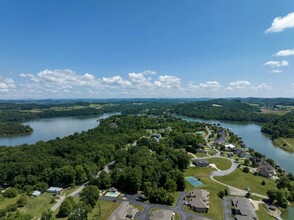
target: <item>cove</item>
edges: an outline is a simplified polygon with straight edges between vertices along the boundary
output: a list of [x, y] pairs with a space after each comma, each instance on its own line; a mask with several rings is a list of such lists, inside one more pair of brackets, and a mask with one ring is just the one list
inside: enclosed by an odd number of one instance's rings
[[[207, 120], [187, 117], [181, 116], [176, 116], [188, 121], [194, 121], [207, 123], [211, 124], [215, 124], [219, 123], [222, 127], [229, 128], [233, 132], [239, 136], [243, 138], [244, 142], [248, 148], [250, 147], [272, 159], [283, 168], [288, 172], [294, 173], [294, 154], [289, 153], [273, 145], [273, 144], [269, 137], [261, 132], [261, 125], [253, 123], [239, 122], [233, 122], [213, 120]], [[294, 207], [289, 205], [287, 211], [281, 216], [285, 220], [292, 220], [294, 215]]]
[[74, 117], [62, 117], [58, 118], [42, 119], [34, 120], [23, 123], [23, 124], [28, 125], [33, 128], [33, 133], [26, 135], [22, 135], [8, 136], [0, 137], [0, 146], [15, 146], [23, 144], [33, 144], [39, 141], [47, 141], [53, 139], [57, 137], [61, 138], [70, 135], [74, 134], [76, 132], [80, 132], [85, 131], [89, 129], [97, 127], [99, 124], [99, 120], [107, 118], [111, 116], [120, 113], [106, 113], [100, 116]]

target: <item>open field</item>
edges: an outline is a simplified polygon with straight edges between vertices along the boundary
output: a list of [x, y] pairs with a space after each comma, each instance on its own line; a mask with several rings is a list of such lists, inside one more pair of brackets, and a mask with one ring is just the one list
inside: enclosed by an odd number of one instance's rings
[[207, 160], [210, 161], [208, 162], [215, 164], [217, 168], [221, 170], [225, 170], [229, 169], [232, 165], [231, 161], [227, 159], [221, 158], [212, 158]]
[[[111, 213], [121, 204], [117, 202], [105, 201], [98, 201], [96, 205], [92, 212], [88, 215], [88, 219], [90, 220], [103, 219], [108, 219], [111, 214]], [[101, 213], [99, 217], [99, 206], [100, 204], [100, 207]]]
[[261, 110], [262, 115], [263, 114], [270, 114], [281, 115], [279, 116], [287, 114], [289, 111], [285, 110], [275, 110], [263, 108]]
[[1, 195], [0, 196], [0, 209], [5, 209], [8, 205], [15, 204], [20, 197], [20, 195], [16, 196], [18, 197], [12, 198], [6, 198]]
[[279, 139], [275, 139], [274, 142], [277, 146], [286, 151], [290, 152], [294, 152], [294, 138], [277, 138]]
[[[256, 176], [251, 173], [245, 173], [240, 169], [238, 169], [226, 176], [220, 177], [216, 177], [215, 175], [214, 179], [215, 179], [226, 184], [239, 188], [244, 190], [246, 187], [250, 187], [251, 191], [252, 192], [264, 195], [266, 195], [267, 188], [268, 189], [275, 189], [275, 181], [261, 176]], [[265, 181], [266, 185], [261, 185], [262, 181]]]
[[43, 211], [49, 209], [53, 206], [53, 203], [49, 203], [51, 202], [52, 194], [46, 193], [44, 193], [38, 197], [32, 197], [34, 198], [28, 197], [28, 204], [22, 208], [18, 209], [21, 211], [27, 214], [29, 214], [33, 216], [34, 217], [41, 217]]

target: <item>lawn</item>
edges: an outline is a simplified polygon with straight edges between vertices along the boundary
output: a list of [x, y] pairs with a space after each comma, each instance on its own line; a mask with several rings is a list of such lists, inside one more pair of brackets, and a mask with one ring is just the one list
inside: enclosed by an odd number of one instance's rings
[[273, 220], [275, 218], [273, 218], [267, 213], [265, 208], [263, 204], [259, 204], [259, 210], [256, 211], [258, 218], [258, 219], [262, 220], [265, 219], [269, 220]]
[[289, 152], [294, 152], [294, 138], [279, 138], [274, 140], [274, 144], [275, 144], [282, 149]]
[[0, 196], [0, 209], [5, 209], [8, 205], [15, 204], [19, 198], [20, 196], [19, 194], [17, 197], [11, 198], [6, 198], [1, 195]]
[[232, 165], [231, 161], [227, 159], [221, 158], [211, 158], [207, 160], [209, 161], [209, 162], [214, 164], [218, 167], [217, 168], [221, 170], [225, 170], [229, 169]]
[[28, 204], [24, 207], [20, 209], [22, 211], [33, 216], [34, 217], [41, 217], [43, 211], [49, 209], [53, 206], [53, 203], [50, 203], [52, 194], [47, 193], [43, 193], [38, 197], [32, 197], [34, 198], [28, 197]]
[[198, 158], [207, 157], [208, 155], [204, 153], [197, 153], [194, 155]]
[[[276, 187], [275, 181], [261, 176], [256, 176], [251, 173], [243, 173], [241, 169], [237, 169], [237, 170], [228, 175], [221, 177], [213, 177], [217, 180], [224, 183], [244, 190], [247, 186], [249, 186], [252, 192], [264, 195], [266, 195], [267, 188], [268, 189], [275, 189]], [[261, 185], [262, 181], [265, 181], [266, 185]]]
[[[96, 205], [92, 212], [88, 215], [88, 219], [90, 220], [103, 219], [108, 219], [111, 214], [111, 213], [121, 204], [117, 202], [105, 201], [100, 200]], [[99, 210], [99, 206], [100, 205], [101, 214], [102, 215], [98, 216]]]
[[[217, 195], [218, 192], [227, 188], [211, 180], [208, 176], [210, 175], [211, 171], [216, 170], [213, 168], [203, 168], [195, 167], [191, 168], [190, 168], [185, 171], [184, 176], [198, 176], [196, 177], [203, 176], [207, 176], [205, 177], [200, 177], [200, 181], [204, 183], [205, 185], [200, 187], [200, 188], [208, 190], [210, 193], [210, 208], [208, 213], [198, 213], [206, 217], [213, 219], [223, 219], [223, 215], [222, 208], [221, 200]], [[187, 183], [186, 186], [186, 190], [191, 190], [195, 188], [191, 185]], [[196, 213], [192, 211], [187, 207], [184, 209], [192, 213]]]
[[176, 206], [180, 193], [181, 192], [175, 192], [174, 195], [174, 201], [172, 205], [172, 206]]

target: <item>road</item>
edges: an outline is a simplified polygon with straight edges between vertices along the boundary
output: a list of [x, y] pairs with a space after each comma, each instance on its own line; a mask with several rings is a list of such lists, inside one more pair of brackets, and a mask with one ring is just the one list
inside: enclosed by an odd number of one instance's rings
[[181, 220], [197, 219], [198, 220], [211, 220], [208, 218], [206, 218], [196, 213], [193, 213], [187, 212], [183, 209], [184, 205], [184, 199], [188, 193], [184, 192], [180, 192], [179, 199], [178, 197], [177, 204], [174, 206], [169, 206], [157, 204], [143, 203], [145, 202], [138, 201], [135, 199], [141, 196], [141, 194], [129, 195], [125, 195], [126, 200], [120, 199], [115, 199], [107, 197], [100, 197], [99, 200], [104, 200], [111, 201], [115, 200], [117, 202], [127, 201], [132, 205], [139, 205], [144, 206], [144, 210], [141, 212], [136, 214], [136, 219], [139, 220], [144, 220], [149, 219], [150, 215], [149, 214], [150, 209], [154, 208], [159, 209], [163, 209], [170, 210], [177, 213], [181, 216]]
[[[68, 195], [64, 195], [60, 196], [56, 203], [51, 207], [52, 212], [53, 211], [57, 210], [65, 199], [65, 198], [70, 196], [74, 197], [78, 195], [88, 183], [87, 181], [86, 183], [85, 183], [81, 185], [74, 191]], [[112, 161], [112, 162], [105, 166], [103, 170], [104, 171], [107, 173], [109, 173], [109, 166], [113, 165], [115, 162], [116, 161]], [[96, 178], [97, 176], [98, 178], [101, 173], [101, 172], [100, 170], [96, 176]]]

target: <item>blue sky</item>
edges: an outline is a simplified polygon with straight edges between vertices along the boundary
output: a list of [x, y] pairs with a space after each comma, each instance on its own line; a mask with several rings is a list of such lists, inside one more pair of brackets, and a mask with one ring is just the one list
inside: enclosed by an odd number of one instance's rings
[[58, 0], [0, 0], [0, 99], [43, 98], [73, 98], [168, 97], [246, 97], [250, 96], [267, 97], [294, 97], [294, 0], [224, 0], [220, 1], [206, 0], [102, 0], [98, 1]]

